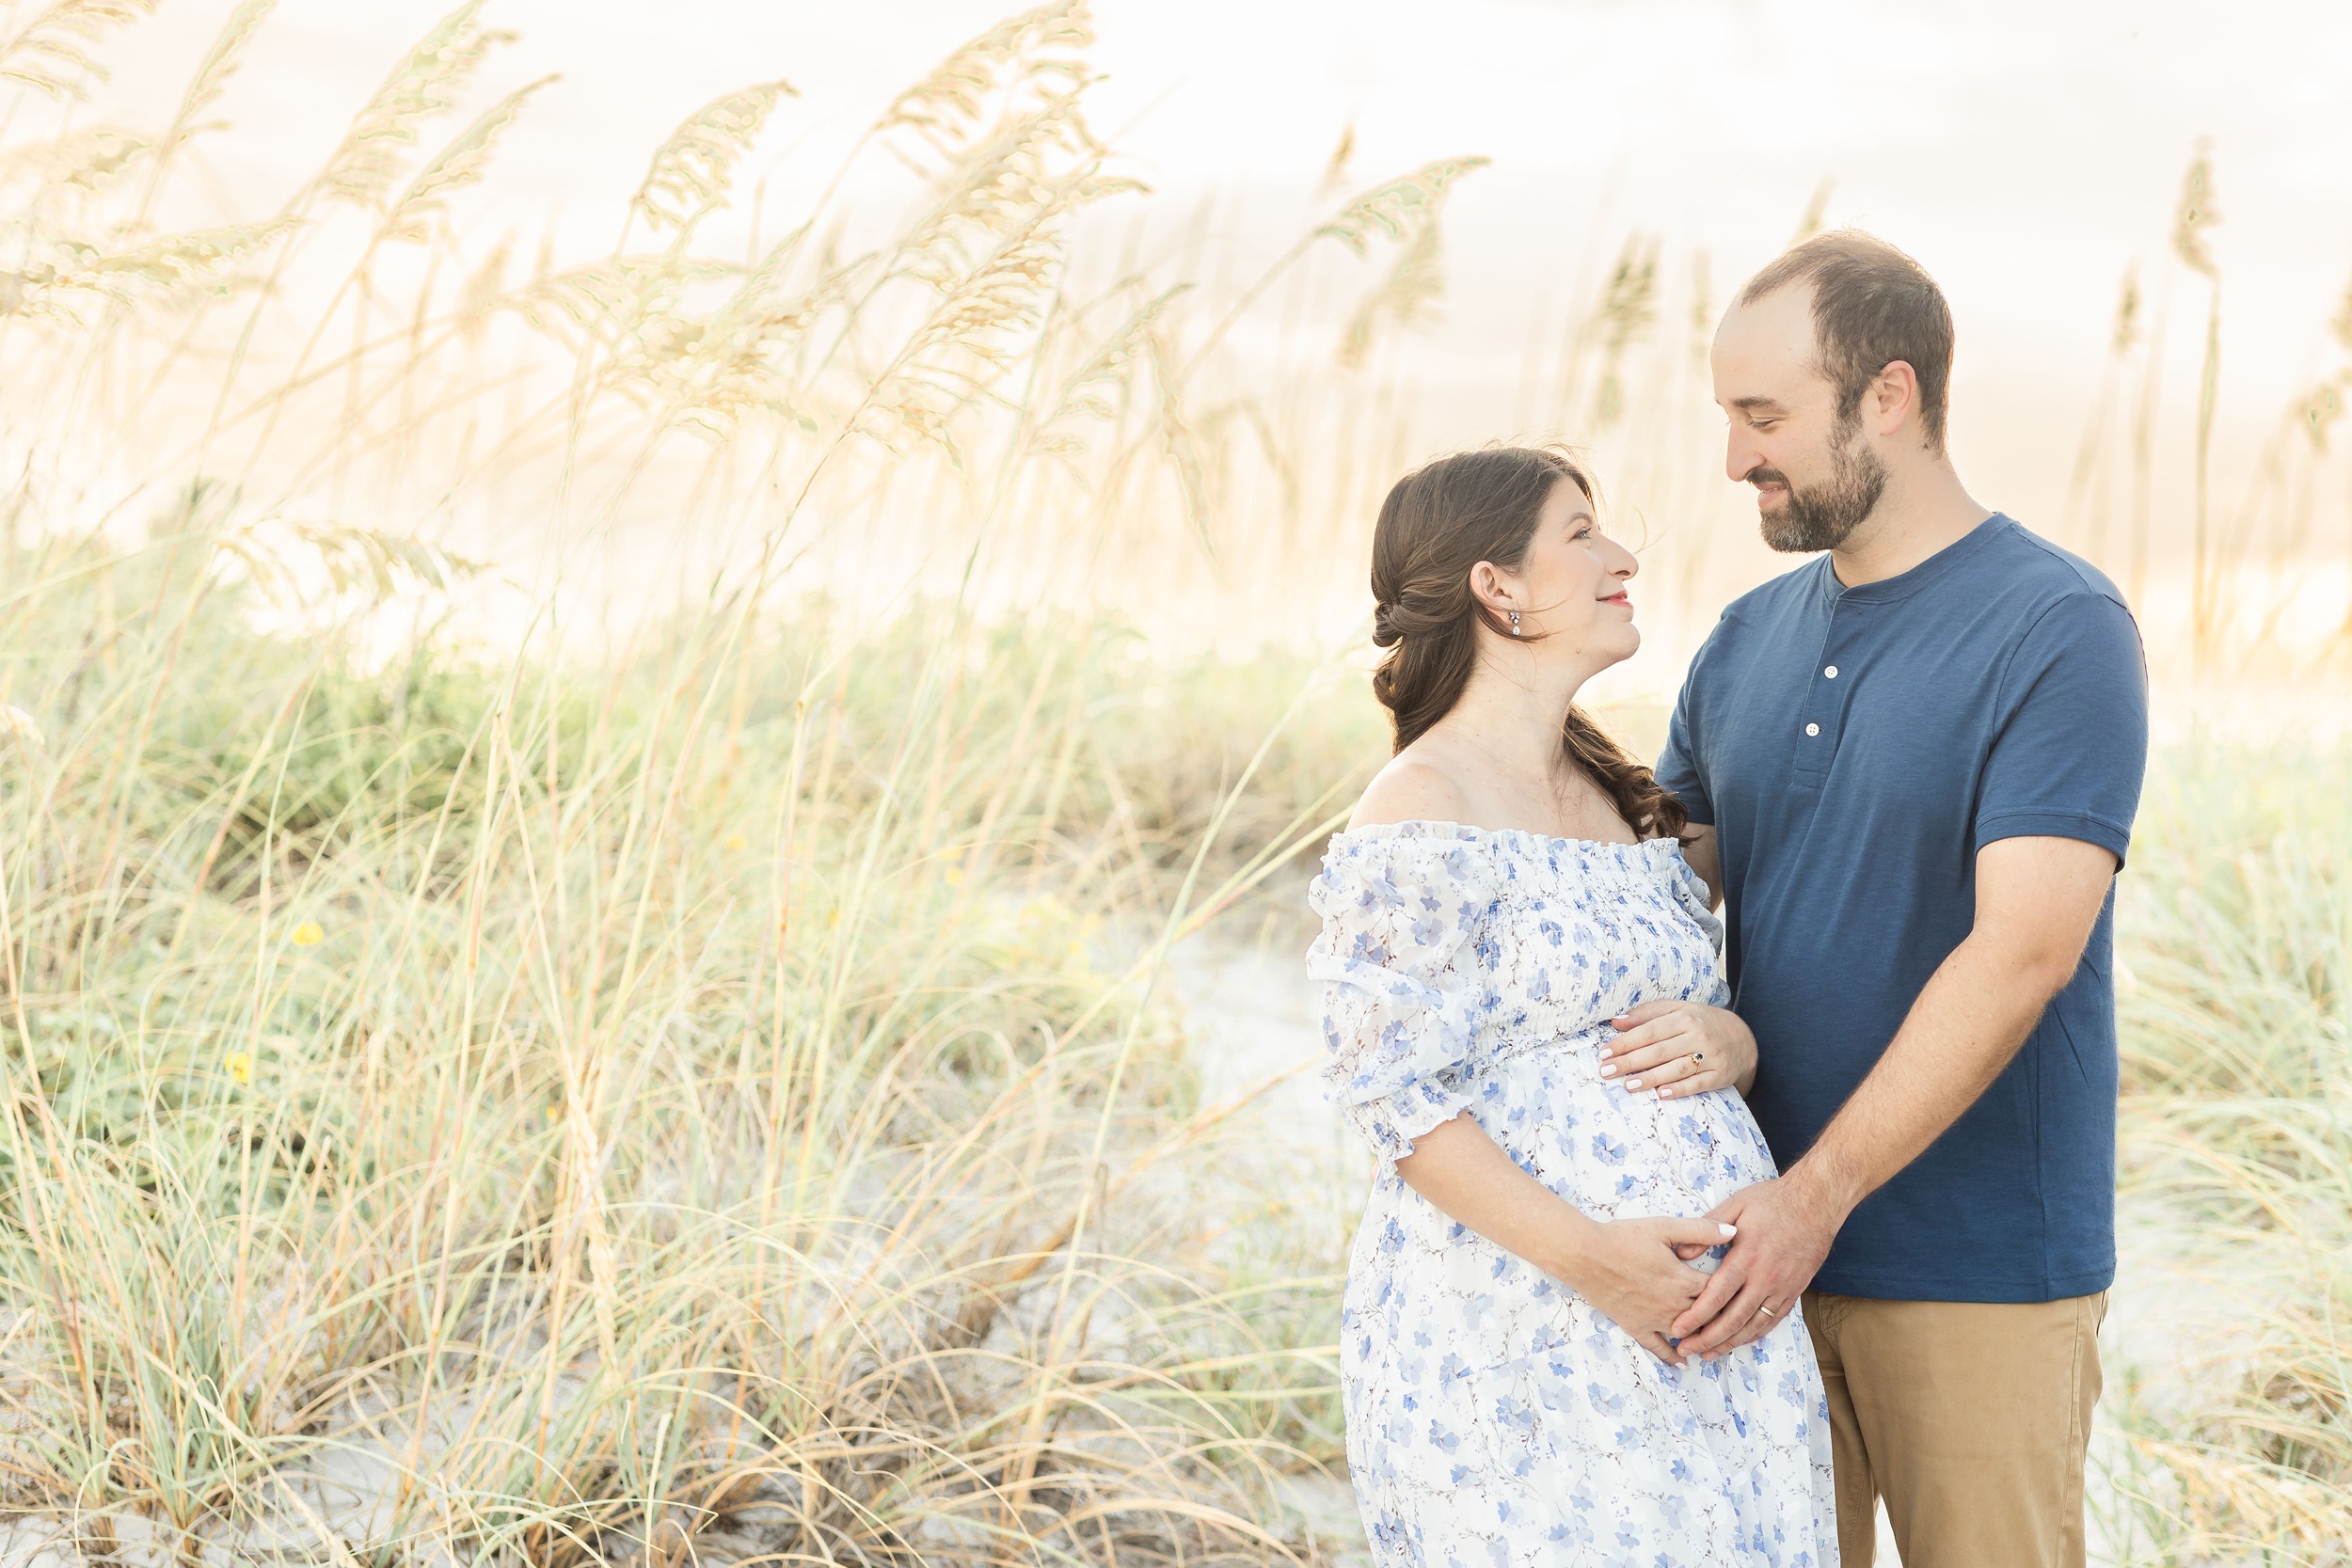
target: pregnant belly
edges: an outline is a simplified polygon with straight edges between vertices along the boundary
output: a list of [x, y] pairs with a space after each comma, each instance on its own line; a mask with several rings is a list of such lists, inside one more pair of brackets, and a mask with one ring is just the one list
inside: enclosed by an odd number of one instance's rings
[[[1515, 1162], [1594, 1220], [1701, 1215], [1736, 1191], [1777, 1174], [1763, 1139], [1740, 1097], [1729, 1090], [1664, 1101], [1598, 1079], [1598, 1044], [1587, 1037], [1523, 1047], [1494, 1063], [1470, 1085], [1472, 1116]], [[1582, 1299], [1537, 1269], [1454, 1222], [1391, 1172], [1375, 1184], [1355, 1241], [1343, 1324], [1343, 1366], [1353, 1402], [1384, 1409], [1408, 1390], [1425, 1402], [1433, 1394], [1419, 1372], [1423, 1348], [1446, 1344], [1456, 1363], [1490, 1370], [1552, 1344], [1581, 1340], [1607, 1325]], [[1638, 1360], [1643, 1354], [1629, 1338], [1621, 1348]]]
[[1701, 1214], [1739, 1189], [1776, 1175], [1769, 1150], [1742, 1098], [1728, 1090], [1666, 1100], [1599, 1079], [1598, 1042], [1588, 1039], [1558, 1041], [1519, 1049], [1495, 1063], [1470, 1085], [1473, 1117], [1518, 1164], [1557, 1194], [1595, 1219]]

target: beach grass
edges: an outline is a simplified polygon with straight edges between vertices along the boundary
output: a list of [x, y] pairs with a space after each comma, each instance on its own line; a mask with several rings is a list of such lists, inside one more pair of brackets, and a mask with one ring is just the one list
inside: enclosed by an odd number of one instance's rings
[[[40, 694], [43, 723], [3, 764], [10, 1099], [5, 1142], [8, 1503], [67, 1520], [84, 1544], [140, 1542], [193, 1560], [226, 1547], [558, 1562], [668, 1552], [714, 1530], [797, 1560], [1254, 1560], [1289, 1551], [1265, 1501], [1265, 1478], [1328, 1459], [1328, 1312], [1287, 1281], [1220, 1262], [1191, 1194], [1236, 1107], [1200, 1100], [1159, 974], [1169, 946], [1279, 865], [1325, 807], [1241, 788], [1266, 714], [1232, 700], [1232, 673], [1154, 670], [1116, 627], [960, 625], [951, 610], [862, 633], [814, 609], [729, 646], [711, 621], [649, 632], [637, 657], [596, 666], [446, 661], [418, 646], [396, 667], [358, 670], [345, 648], [251, 632], [190, 541], [116, 559], [60, 545], [22, 563], [57, 585], [15, 609], [16, 692]], [[82, 636], [101, 572], [131, 602], [103, 657]]]
[[2160, 754], [2121, 893], [2118, 988], [2125, 1073], [2122, 1144], [2126, 1210], [2155, 1216], [2163, 1230], [2150, 1250], [2179, 1289], [2155, 1314], [2180, 1323], [2157, 1364], [2128, 1366], [2107, 1406], [2118, 1431], [2115, 1530], [2126, 1562], [2339, 1564], [2352, 1558], [2352, 761], [2339, 746], [2253, 748], [2208, 738]]
[[[1085, 119], [1090, 23], [1071, 2], [1009, 17], [884, 106], [849, 157], [904, 173], [888, 213], [846, 212], [835, 177], [803, 207], [716, 242], [738, 171], [789, 89], [761, 83], [691, 111], [649, 158], [610, 254], [518, 266], [475, 198], [532, 93], [481, 87], [506, 37], [464, 4], [396, 62], [322, 168], [269, 213], [207, 213], [191, 163], [269, 6], [241, 4], [163, 122], [96, 126], [72, 107], [143, 3], [14, 9], [6, 177], [19, 258], [0, 278], [8, 483], [0, 528], [0, 1550], [150, 1563], [1198, 1563], [1335, 1560], [1358, 1543], [1299, 1499], [1342, 1470], [1334, 1341], [1345, 1195], [1295, 1193], [1254, 1075], [1210, 1092], [1170, 974], [1178, 947], [1206, 930], [1292, 941], [1311, 855], [1387, 748], [1354, 648], [1258, 623], [1320, 593], [1413, 441], [1391, 342], [1438, 297], [1443, 202], [1481, 160], [1448, 156], [1328, 198], [1288, 253], [1220, 293], [1191, 275], [1091, 261], [1077, 238], [1098, 204], [1138, 197]], [[2128, 1189], [2241, 1316], [2227, 1345], [2118, 1381], [2112, 1531], [2135, 1562], [2342, 1562], [2347, 1477], [2346, 776], [2344, 755], [2195, 744], [2163, 757], [2122, 909]], [[1682, 496], [1688, 344], [1648, 342], [1672, 309], [1655, 239], [1629, 242], [1544, 399], [1646, 452], [1657, 511]], [[1232, 381], [1220, 344], [1361, 261], [1280, 398]], [[1243, 658], [1157, 643], [1091, 593], [1109, 581], [1210, 621], [1243, 604]]]

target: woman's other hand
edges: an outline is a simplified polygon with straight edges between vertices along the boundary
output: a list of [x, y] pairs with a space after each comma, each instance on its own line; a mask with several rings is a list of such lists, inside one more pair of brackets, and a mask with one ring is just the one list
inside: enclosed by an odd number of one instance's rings
[[1753, 1081], [1756, 1061], [1756, 1044], [1747, 1025], [1732, 1011], [1688, 1001], [1662, 1001], [1645, 1004], [1611, 1021], [1617, 1034], [1602, 1047], [1601, 1077], [1621, 1084], [1629, 1092], [1653, 1092], [1662, 1099], [1675, 1099], [1727, 1087], [1745, 1093]]
[[1666, 1335], [1670, 1325], [1707, 1286], [1709, 1277], [1683, 1259], [1730, 1241], [1736, 1232], [1731, 1226], [1708, 1219], [1641, 1218], [1596, 1225], [1577, 1252], [1574, 1264], [1561, 1275], [1565, 1282], [1667, 1365], [1681, 1366], [1683, 1358]]

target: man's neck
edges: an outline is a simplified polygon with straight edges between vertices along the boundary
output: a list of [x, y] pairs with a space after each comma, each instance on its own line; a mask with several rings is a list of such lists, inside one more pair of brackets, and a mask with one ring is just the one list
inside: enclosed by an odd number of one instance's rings
[[1994, 514], [1968, 495], [1949, 463], [1938, 460], [1889, 483], [1872, 514], [1833, 554], [1833, 568], [1841, 586], [1853, 587], [1892, 578], [1908, 571], [1961, 540]]

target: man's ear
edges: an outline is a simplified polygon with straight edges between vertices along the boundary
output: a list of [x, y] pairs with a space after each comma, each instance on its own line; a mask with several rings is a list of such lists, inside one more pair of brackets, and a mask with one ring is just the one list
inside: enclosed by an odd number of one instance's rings
[[1886, 363], [1873, 382], [1871, 390], [1876, 415], [1877, 432], [1883, 436], [1892, 436], [1917, 409], [1918, 392], [1915, 372], [1907, 361], [1896, 360]]

